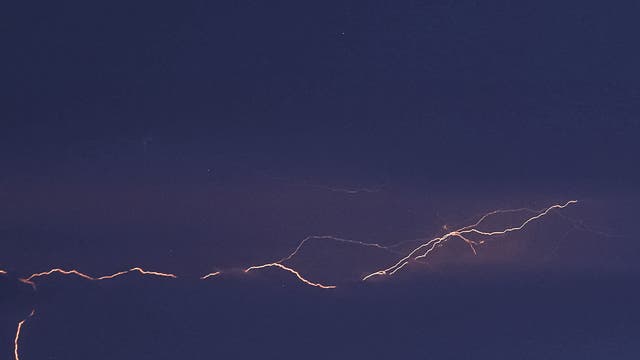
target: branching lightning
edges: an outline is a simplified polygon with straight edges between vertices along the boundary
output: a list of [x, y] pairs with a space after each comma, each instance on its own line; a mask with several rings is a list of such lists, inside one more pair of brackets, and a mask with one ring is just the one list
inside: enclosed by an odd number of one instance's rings
[[[399, 256], [404, 253], [399, 250], [406, 244], [414, 242], [421, 242], [391, 266], [375, 271], [365, 276], [360, 280], [365, 281], [373, 277], [393, 275], [406, 267], [413, 262], [423, 262], [437, 249], [452, 239], [460, 239], [467, 245], [473, 253], [477, 255], [477, 248], [493, 238], [506, 235], [523, 230], [527, 225], [544, 217], [553, 211], [563, 209], [578, 202], [577, 200], [570, 200], [563, 204], [556, 204], [540, 210], [534, 210], [527, 208], [496, 210], [484, 214], [475, 222], [431, 239], [425, 238], [406, 240], [389, 245], [353, 240], [329, 235], [315, 236], [309, 236], [300, 241], [291, 253], [274, 262], [250, 266], [244, 269], [243, 273], [270, 268], [275, 268], [292, 274], [301, 282], [306, 285], [322, 289], [334, 289], [337, 285], [330, 285], [312, 281], [304, 276], [296, 269], [285, 263], [295, 258], [309, 242], [323, 240], [377, 249]], [[176, 274], [144, 270], [140, 267], [134, 267], [127, 270], [116, 272], [112, 274], [99, 276], [92, 276], [75, 269], [53, 268], [47, 271], [32, 274], [18, 280], [36, 289], [36, 279], [56, 274], [68, 276], [76, 276], [91, 281], [97, 281], [113, 279], [134, 272], [147, 276], [151, 276], [176, 279]], [[508, 226], [497, 230], [482, 230], [478, 228], [488, 219], [497, 215], [518, 212], [526, 212], [531, 214], [528, 218], [515, 225]], [[34, 314], [35, 310], [24, 319], [18, 323], [14, 341], [14, 352], [15, 360], [19, 360], [19, 348], [20, 336], [25, 324]], [[204, 280], [222, 275], [224, 270], [218, 270], [201, 276], [200, 280]], [[563, 215], [564, 219], [569, 219], [576, 229], [590, 231], [585, 225]], [[8, 275], [7, 271], [0, 269], [0, 275]], [[445, 225], [442, 230], [447, 231], [449, 226]]]
[[[489, 238], [521, 230], [531, 222], [543, 217], [553, 210], [562, 209], [577, 202], [577, 200], [570, 200], [563, 204], [556, 204], [538, 211], [527, 208], [496, 210], [484, 214], [474, 223], [449, 232], [443, 235], [429, 240], [425, 239], [418, 239], [406, 240], [390, 245], [385, 245], [349, 239], [329, 235], [317, 236], [319, 235], [309, 236], [300, 241], [291, 253], [274, 262], [258, 265], [253, 265], [243, 269], [245, 273], [255, 270], [269, 268], [277, 268], [295, 275], [300, 281], [308, 285], [326, 289], [335, 288], [335, 285], [327, 285], [309, 280], [303, 276], [299, 271], [284, 263], [295, 257], [307, 243], [313, 240], [325, 240], [375, 248], [394, 254], [401, 254], [395, 249], [406, 243], [420, 241], [422, 243], [389, 267], [378, 270], [363, 277], [363, 281], [375, 276], [392, 275], [405, 267], [411, 262], [419, 262], [427, 257], [438, 248], [453, 238], [457, 238], [465, 242], [474, 254], [478, 254], [476, 248], [484, 243]], [[109, 280], [133, 272], [137, 272], [144, 275], [173, 278], [177, 278], [175, 274], [152, 271], [146, 271], [139, 267], [133, 268], [108, 275], [95, 277], [79, 271], [75, 269], [67, 270], [59, 268], [55, 268], [28, 276], [19, 280], [36, 288], [35, 279], [54, 274], [70, 275], [77, 276], [92, 281]], [[477, 229], [486, 219], [499, 214], [514, 213], [516, 212], [529, 212], [535, 214], [525, 220], [519, 225], [489, 232]], [[221, 275], [223, 271], [216, 271], [203, 275], [200, 279], [205, 280], [209, 278]], [[473, 235], [485, 237], [485, 239], [476, 240], [469, 237]], [[5, 270], [0, 270], [0, 275], [7, 274]], [[443, 229], [447, 229], [446, 225]]]
[[[421, 245], [415, 248], [390, 267], [370, 273], [362, 278], [363, 282], [374, 276], [393, 275], [413, 261], [419, 262], [452, 238], [458, 238], [465, 242], [476, 256], [477, 254], [476, 247], [485, 243], [486, 240], [474, 240], [469, 238], [470, 234], [480, 235], [486, 237], [505, 235], [511, 232], [521, 230], [528, 224], [546, 215], [553, 210], [562, 209], [577, 202], [577, 200], [571, 200], [563, 204], [557, 204], [538, 211], [526, 208], [494, 210], [481, 216], [476, 222], [427, 241], [427, 239], [419, 239], [407, 240], [386, 246], [378, 243], [371, 243], [332, 236], [309, 236], [303, 239], [291, 253], [277, 261], [270, 263], [248, 267], [244, 272], [272, 267], [276, 267], [294, 274], [305, 284], [322, 288], [335, 288], [335, 286], [329, 286], [313, 282], [301, 276], [300, 272], [282, 264], [297, 255], [306, 243], [312, 240], [329, 240], [367, 247], [372, 247], [398, 254], [394, 249], [407, 242], [424, 241]], [[476, 229], [486, 220], [495, 215], [517, 212], [529, 212], [535, 214], [517, 226], [489, 232]]]
[[469, 245], [474, 254], [476, 253], [476, 246], [484, 244], [486, 240], [472, 240], [464, 235], [473, 234], [490, 237], [502, 235], [521, 230], [529, 223], [543, 217], [553, 210], [558, 209], [562, 209], [570, 205], [577, 203], [577, 200], [571, 200], [563, 204], [556, 204], [537, 212], [537, 214], [528, 218], [519, 225], [495, 231], [483, 231], [476, 229], [482, 222], [491, 216], [502, 213], [527, 210], [531, 209], [499, 210], [495, 210], [484, 215], [475, 223], [447, 233], [439, 237], [434, 238], [418, 246], [390, 267], [373, 272], [363, 277], [363, 281], [375, 276], [392, 275], [399, 271], [412, 261], [426, 258], [429, 254], [452, 238], [459, 238]]
[[290, 254], [275, 262], [260, 265], [250, 266], [243, 271], [246, 273], [253, 270], [275, 267], [294, 274], [297, 278], [305, 284], [325, 289], [332, 289], [337, 286], [331, 285], [325, 285], [313, 282], [303, 277], [300, 272], [290, 267], [283, 265], [283, 263], [295, 257], [307, 242], [314, 240], [330, 240], [336, 242], [346, 243], [360, 246], [377, 248], [386, 251], [395, 253], [390, 247], [375, 243], [371, 243], [328, 235], [319, 236], [315, 235], [313, 236], [309, 236], [303, 239]]
[[293, 252], [276, 262], [281, 263], [289, 260], [293, 258], [303, 247], [307, 242], [314, 240], [328, 240], [345, 243], [368, 247], [378, 248], [379, 249], [392, 252], [391, 248], [396, 245], [389, 246], [385, 246], [377, 243], [371, 243], [355, 240], [342, 238], [334, 236], [328, 235], [323, 235], [321, 236], [316, 235], [312, 236], [309, 236], [303, 239], [294, 250]]

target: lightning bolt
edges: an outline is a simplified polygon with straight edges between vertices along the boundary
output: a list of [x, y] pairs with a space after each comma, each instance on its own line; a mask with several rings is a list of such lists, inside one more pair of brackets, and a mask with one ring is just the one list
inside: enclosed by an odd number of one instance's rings
[[[392, 275], [406, 266], [411, 261], [419, 261], [425, 258], [438, 247], [442, 245], [452, 238], [458, 238], [464, 241], [477, 256], [476, 246], [484, 244], [485, 240], [478, 241], [470, 239], [465, 235], [474, 233], [488, 237], [506, 234], [523, 229], [527, 224], [544, 216], [554, 209], [560, 209], [576, 203], [578, 200], [571, 200], [564, 204], [557, 204], [538, 211], [527, 208], [505, 209], [494, 210], [483, 215], [474, 223], [450, 232], [426, 242], [417, 247], [391, 267], [371, 273], [362, 278], [363, 281], [375, 276], [386, 275]], [[328, 240], [376, 248], [397, 254], [399, 252], [392, 250], [407, 242], [425, 241], [427, 238], [406, 240], [386, 246], [381, 244], [348, 239], [327, 235], [323, 236], [309, 236], [303, 239], [291, 253], [277, 261], [261, 265], [249, 266], [244, 272], [271, 267], [275, 267], [293, 273], [305, 284], [322, 288], [332, 288], [336, 287], [313, 282], [305, 278], [296, 270], [282, 264], [297, 255], [307, 242], [314, 240]], [[486, 220], [494, 215], [518, 212], [528, 212], [537, 214], [525, 220], [520, 226], [492, 232], [484, 232], [476, 229]], [[415, 255], [425, 249], [424, 253]]]
[[288, 255], [275, 262], [259, 265], [250, 266], [243, 271], [246, 273], [253, 270], [275, 267], [293, 274], [301, 281], [305, 284], [325, 289], [331, 289], [337, 287], [333, 285], [325, 285], [313, 282], [303, 277], [300, 272], [290, 267], [283, 265], [283, 263], [291, 259], [297, 255], [304, 246], [307, 243], [314, 240], [328, 240], [336, 242], [346, 243], [366, 247], [371, 247], [398, 254], [390, 248], [397, 245], [397, 244], [390, 246], [386, 246], [376, 243], [371, 243], [328, 235], [313, 235], [307, 237], [300, 241], [293, 251]]
[[393, 265], [385, 269], [378, 270], [363, 277], [363, 281], [375, 276], [393, 275], [407, 265], [410, 261], [424, 259], [437, 248], [443, 245], [449, 240], [453, 238], [459, 238], [469, 245], [473, 252], [476, 253], [475, 247], [485, 243], [485, 240], [476, 241], [470, 239], [464, 235], [471, 234], [481, 235], [487, 237], [502, 235], [521, 230], [528, 224], [543, 217], [553, 210], [558, 209], [562, 209], [579, 201], [571, 200], [563, 204], [556, 204], [542, 210], [536, 212], [537, 214], [528, 218], [519, 225], [495, 231], [483, 231], [476, 229], [485, 220], [493, 215], [518, 211], [530, 211], [525, 208], [509, 210], [495, 210], [484, 215], [475, 223], [447, 233], [439, 237], [434, 238], [422, 244], [415, 248]]
[[252, 266], [244, 270], [245, 274], [253, 270], [266, 268], [271, 267], [275, 267], [291, 273], [295, 275], [300, 281], [308, 285], [324, 289], [333, 289], [337, 287], [334, 285], [325, 285], [320, 283], [316, 283], [309, 280], [305, 278], [297, 271], [292, 268], [286, 266], [276, 262], [277, 263], [272, 263], [261, 265], [256, 266]]
[[[391, 245], [386, 245], [349, 239], [328, 235], [317, 235], [309, 236], [300, 241], [291, 253], [274, 262], [251, 266], [244, 269], [244, 273], [269, 268], [275, 268], [292, 274], [303, 284], [323, 289], [335, 289], [337, 285], [329, 285], [309, 280], [294, 268], [284, 264], [296, 257], [309, 242], [324, 240], [378, 249], [397, 255], [403, 254], [397, 250], [401, 245], [411, 242], [421, 242], [418, 246], [413, 249], [391, 266], [371, 273], [363, 277], [362, 282], [376, 276], [390, 276], [400, 271], [413, 262], [420, 262], [450, 240], [456, 238], [461, 240], [468, 245], [473, 253], [477, 253], [476, 248], [492, 238], [505, 235], [523, 230], [527, 225], [544, 217], [553, 211], [563, 209], [578, 202], [577, 200], [570, 200], [563, 204], [556, 204], [540, 210], [534, 210], [527, 208], [496, 210], [484, 214], [475, 222], [431, 239], [427, 238], [404, 240]], [[59, 268], [54, 268], [43, 272], [35, 273], [19, 280], [36, 288], [36, 279], [56, 274], [68, 276], [76, 276], [91, 281], [110, 280], [134, 272], [147, 276], [152, 276], [177, 279], [176, 274], [144, 270], [140, 267], [134, 267], [127, 270], [116, 272], [112, 274], [95, 277], [75, 269], [67, 270]], [[518, 212], [526, 212], [533, 214], [517, 225], [491, 231], [481, 230], [478, 228], [488, 219], [497, 215]], [[14, 350], [15, 360], [19, 360], [19, 343], [21, 333], [26, 322], [35, 314], [35, 309], [24, 319], [18, 323], [14, 343]], [[591, 230], [582, 224], [563, 215], [561, 216], [570, 219], [575, 228], [587, 231]], [[203, 280], [221, 275], [223, 271], [214, 271], [199, 278]], [[6, 275], [8, 271], [0, 270], [0, 275]], [[480, 236], [481, 240], [473, 239]]]
[[19, 342], [22, 329], [22, 328], [27, 320], [32, 317], [35, 313], [35, 308], [27, 317], [19, 322], [18, 323], [16, 333], [14, 340], [14, 356], [15, 360], [20, 360], [19, 357]]
[[70, 270], [66, 270], [58, 268], [54, 268], [47, 271], [33, 274], [26, 278], [18, 279], [22, 282], [31, 285], [35, 289], [36, 285], [34, 280], [37, 278], [51, 275], [55, 273], [66, 275], [73, 275], [92, 281], [96, 281], [112, 279], [132, 272], [137, 272], [143, 275], [172, 278], [177, 278], [175, 274], [152, 271], [147, 271], [139, 267], [134, 267], [124, 271], [120, 271], [112, 274], [98, 277], [93, 277], [74, 269]]
[[369, 243], [367, 242], [349, 239], [328, 235], [312, 235], [314, 236], [309, 236], [300, 241], [300, 242], [293, 252], [276, 262], [281, 263], [291, 259], [298, 253], [307, 242], [314, 240], [328, 240], [345, 243], [363, 246], [366, 247], [372, 247], [387, 251], [393, 251], [390, 249], [396, 245], [386, 246], [376, 243]]
[[[563, 205], [558, 204], [539, 211], [527, 208], [507, 209], [500, 209], [489, 212], [483, 215], [474, 223], [448, 233], [442, 236], [430, 240], [420, 245], [392, 266], [386, 269], [377, 271], [366, 276], [361, 280], [366, 280], [374, 276], [385, 275], [392, 275], [406, 266], [410, 260], [419, 262], [427, 256], [438, 247], [442, 245], [451, 238], [458, 238], [464, 241], [475, 255], [477, 254], [476, 246], [483, 244], [485, 240], [479, 241], [471, 240], [464, 234], [475, 233], [489, 237], [498, 235], [502, 235], [522, 229], [530, 222], [542, 217], [554, 209], [562, 208], [578, 202], [572, 199]], [[345, 243], [353, 244], [365, 247], [372, 247], [396, 254], [399, 253], [393, 249], [401, 245], [409, 242], [426, 241], [428, 238], [413, 239], [401, 241], [397, 243], [386, 246], [378, 243], [372, 243], [327, 235], [319, 236], [315, 235], [304, 238], [290, 254], [277, 261], [261, 265], [256, 265], [248, 267], [244, 272], [271, 267], [276, 267], [294, 274], [304, 283], [313, 286], [324, 288], [328, 286], [317, 286], [322, 284], [313, 282], [301, 276], [300, 272], [282, 264], [297, 255], [307, 242], [314, 240], [328, 240]], [[514, 213], [518, 212], [528, 212], [537, 214], [528, 219], [518, 227], [509, 228], [500, 231], [490, 232], [481, 232], [475, 228], [491, 217], [499, 214]], [[411, 258], [414, 255], [422, 249], [427, 249], [424, 253]]]
[[[326, 285], [312, 281], [306, 278], [297, 270], [283, 264], [296, 256], [307, 243], [313, 240], [327, 240], [380, 249], [391, 253], [400, 254], [393, 249], [405, 243], [419, 241], [424, 243], [415, 248], [393, 265], [385, 269], [378, 270], [363, 277], [362, 280], [366, 280], [374, 276], [393, 275], [413, 261], [418, 261], [425, 258], [439, 247], [443, 245], [452, 238], [459, 238], [467, 244], [473, 253], [477, 254], [476, 247], [485, 243], [485, 240], [472, 240], [468, 236], [472, 234], [488, 237], [502, 235], [521, 230], [528, 224], [546, 215], [554, 209], [561, 209], [578, 202], [576, 200], [571, 200], [563, 204], [557, 204], [538, 211], [526, 208], [499, 210], [492, 211], [481, 216], [475, 223], [471, 224], [424, 242], [426, 238], [406, 240], [387, 246], [377, 243], [372, 243], [326, 235], [320, 236], [316, 235], [303, 238], [291, 253], [277, 261], [260, 265], [254, 265], [244, 269], [245, 273], [255, 270], [274, 267], [293, 274], [305, 284], [326, 289], [336, 287], [332, 285]], [[28, 277], [19, 280], [35, 288], [35, 279], [57, 273], [64, 275], [74, 275], [92, 281], [112, 279], [133, 272], [138, 272], [143, 275], [176, 278], [175, 274], [143, 270], [138, 266], [130, 269], [99, 277], [95, 277], [79, 271], [75, 269], [67, 270], [56, 268], [43, 272], [33, 274]], [[489, 232], [477, 229], [485, 220], [498, 214], [513, 213], [523, 211], [536, 213], [517, 226]], [[199, 278], [203, 280], [220, 275], [222, 271], [214, 271]], [[6, 274], [5, 270], [0, 270], [0, 274]]]
[[209, 273], [199, 278], [202, 280], [208, 279], [208, 278], [217, 276], [222, 274], [222, 272], [220, 271], [214, 271], [216, 272]]
[[165, 273], [153, 271], [146, 271], [139, 267], [135, 267], [128, 270], [119, 272], [113, 274], [100, 277], [94, 280], [101, 280], [112, 279], [119, 276], [132, 272], [137, 272], [143, 275], [147, 275], [159, 277], [171, 278], [175, 279], [177, 276], [171, 273]]

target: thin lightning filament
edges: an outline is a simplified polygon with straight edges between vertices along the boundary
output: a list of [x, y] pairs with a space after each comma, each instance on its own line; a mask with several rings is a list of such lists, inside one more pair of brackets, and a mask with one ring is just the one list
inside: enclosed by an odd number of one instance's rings
[[20, 360], [19, 355], [19, 344], [21, 332], [25, 322], [35, 314], [35, 310], [31, 310], [33, 311], [28, 315], [28, 317], [20, 321], [17, 326], [16, 334], [14, 340], [14, 356], [15, 360]]
[[47, 271], [33, 274], [26, 278], [19, 279], [22, 282], [28, 284], [35, 288], [35, 284], [34, 279], [51, 275], [55, 273], [66, 275], [73, 275], [92, 281], [96, 281], [112, 279], [132, 272], [137, 272], [143, 275], [172, 278], [177, 278], [175, 274], [151, 271], [147, 271], [139, 267], [134, 267], [128, 270], [118, 272], [108, 275], [97, 277], [93, 277], [74, 269], [70, 270], [66, 270], [58, 268], [54, 268]]
[[[424, 259], [437, 248], [445, 243], [452, 238], [460, 238], [471, 247], [474, 253], [476, 253], [475, 246], [483, 244], [486, 240], [478, 241], [474, 241], [467, 238], [465, 234], [475, 234], [490, 237], [502, 235], [521, 230], [528, 224], [543, 217], [553, 210], [558, 209], [562, 209], [570, 205], [577, 203], [577, 200], [571, 200], [563, 204], [556, 204], [538, 212], [537, 214], [528, 218], [519, 225], [514, 227], [509, 227], [501, 230], [493, 231], [483, 231], [476, 229], [480, 224], [490, 216], [507, 212], [512, 212], [515, 210], [496, 210], [484, 215], [475, 223], [447, 233], [442, 236], [434, 238], [422, 244], [415, 248], [393, 265], [387, 268], [376, 271], [363, 277], [363, 281], [375, 276], [392, 275], [406, 266], [410, 261]], [[519, 209], [523, 211], [529, 209]]]
[[293, 274], [301, 281], [306, 284], [312, 286], [324, 289], [333, 289], [337, 287], [333, 285], [326, 285], [310, 281], [305, 278], [297, 271], [291, 268], [286, 266], [279, 263], [270, 263], [265, 265], [253, 266], [248, 268], [244, 270], [246, 274], [250, 271], [270, 267], [276, 267]]

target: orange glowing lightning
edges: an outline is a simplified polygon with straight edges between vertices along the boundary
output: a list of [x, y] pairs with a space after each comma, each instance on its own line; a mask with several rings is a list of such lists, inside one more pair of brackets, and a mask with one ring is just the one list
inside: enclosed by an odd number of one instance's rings
[[[539, 211], [526, 208], [495, 210], [483, 215], [475, 223], [450, 232], [442, 236], [428, 241], [417, 247], [406, 256], [392, 266], [386, 269], [377, 271], [366, 276], [361, 280], [366, 280], [371, 277], [379, 275], [392, 275], [407, 265], [410, 261], [419, 261], [424, 258], [436, 248], [444, 244], [448, 239], [456, 237], [464, 241], [470, 248], [473, 253], [477, 255], [476, 246], [483, 244], [485, 240], [477, 241], [469, 239], [465, 234], [473, 233], [486, 236], [503, 235], [513, 231], [520, 230], [530, 222], [535, 220], [545, 215], [554, 209], [563, 208], [571, 204], [577, 203], [577, 200], [572, 200], [563, 205], [554, 205], [546, 209]], [[293, 251], [288, 255], [275, 262], [261, 265], [251, 266], [243, 271], [247, 272], [258, 269], [263, 269], [269, 267], [277, 267], [281, 269], [295, 274], [302, 282], [306, 284], [323, 288], [322, 284], [312, 282], [302, 276], [298, 271], [283, 265], [283, 263], [291, 259], [298, 254], [305, 244], [312, 240], [327, 240], [358, 245], [360, 246], [377, 248], [391, 253], [400, 254], [393, 249], [405, 243], [419, 241], [426, 241], [426, 238], [406, 240], [393, 244], [387, 246], [376, 243], [370, 243], [361, 241], [342, 238], [328, 235], [322, 236], [309, 236], [303, 239]], [[481, 224], [487, 219], [494, 215], [507, 213], [524, 212], [536, 213], [517, 228], [508, 228], [501, 231], [489, 232], [481, 232], [475, 228]], [[427, 247], [426, 253], [413, 257], [416, 253]], [[209, 277], [206, 274], [204, 278]]]
[[285, 271], [287, 271], [295, 275], [301, 281], [305, 284], [325, 289], [335, 288], [337, 286], [329, 285], [325, 285], [313, 282], [305, 278], [296, 270], [290, 267], [282, 265], [284, 262], [289, 260], [296, 256], [306, 243], [312, 240], [329, 240], [337, 242], [352, 244], [367, 247], [371, 247], [376, 248], [397, 254], [398, 253], [390, 249], [398, 244], [390, 246], [386, 246], [376, 243], [371, 243], [328, 235], [312, 235], [303, 239], [290, 254], [275, 262], [260, 265], [251, 266], [243, 271], [246, 273], [253, 270], [262, 269], [269, 267], [276, 267]]
[[319, 283], [315, 283], [306, 279], [297, 271], [291, 268], [276, 262], [277, 263], [272, 263], [256, 266], [252, 266], [244, 270], [245, 273], [248, 273], [250, 271], [270, 267], [276, 267], [293, 274], [301, 281], [306, 284], [312, 286], [324, 289], [333, 289], [337, 287], [333, 285], [324, 285]]
[[[348, 239], [327, 235], [306, 237], [297, 245], [291, 253], [277, 261], [260, 265], [254, 265], [244, 269], [244, 273], [259, 269], [276, 268], [292, 274], [300, 281], [307, 285], [323, 289], [335, 289], [336, 285], [327, 285], [306, 279], [298, 270], [283, 264], [298, 255], [304, 246], [312, 240], [326, 240], [379, 249], [397, 255], [402, 254], [397, 249], [400, 245], [410, 242], [422, 242], [416, 247], [390, 267], [373, 272], [363, 277], [363, 281], [375, 276], [392, 275], [404, 268], [412, 262], [416, 262], [426, 258], [439, 247], [442, 246], [452, 238], [457, 238], [465, 242], [476, 255], [476, 248], [486, 242], [488, 238], [504, 235], [524, 229], [528, 224], [537, 220], [556, 210], [563, 209], [578, 202], [577, 200], [570, 200], [563, 204], [556, 204], [541, 210], [534, 210], [526, 208], [499, 210], [492, 211], [483, 215], [474, 223], [449, 232], [443, 235], [428, 240], [428, 238], [406, 240], [390, 245], [384, 245]], [[21, 282], [31, 285], [35, 289], [35, 280], [41, 277], [45, 277], [54, 274], [71, 275], [92, 281], [98, 281], [112, 279], [135, 271], [143, 275], [177, 279], [175, 274], [144, 270], [140, 267], [134, 267], [127, 270], [117, 272], [112, 274], [95, 277], [74, 269], [69, 270], [54, 268], [47, 271], [33, 274], [25, 278], [19, 278]], [[527, 212], [533, 214], [518, 225], [504, 228], [500, 230], [487, 231], [477, 229], [487, 219], [495, 215], [515, 212]], [[19, 360], [19, 344], [21, 332], [26, 322], [35, 314], [35, 309], [24, 319], [18, 323], [14, 341], [14, 350], [15, 360]], [[203, 280], [220, 275], [223, 271], [214, 271], [199, 278]], [[484, 240], [474, 240], [474, 236], [484, 237]], [[0, 275], [6, 275], [7, 271], [0, 269]], [[580, 228], [588, 230], [584, 225], [580, 223]], [[446, 224], [443, 229], [448, 230]]]
[[158, 276], [158, 277], [177, 278], [175, 274], [151, 271], [147, 271], [139, 267], [133, 267], [133, 268], [108, 275], [97, 277], [93, 277], [74, 269], [70, 270], [67, 270], [56, 268], [43, 272], [33, 274], [26, 278], [20, 279], [21, 282], [28, 284], [35, 288], [35, 284], [34, 279], [45, 276], [48, 276], [57, 273], [64, 275], [73, 275], [78, 276], [87, 280], [96, 281], [111, 279], [133, 272], [137, 272], [143, 275]]
[[14, 340], [14, 356], [15, 360], [19, 360], [19, 341], [22, 328], [26, 321], [30, 318], [35, 314], [35, 310], [31, 310], [33, 311], [24, 319], [19, 322], [17, 326], [16, 334]]
[[199, 278], [202, 280], [204, 280], [208, 278], [217, 276], [223, 273], [220, 271], [214, 271], [216, 272], [209, 273]]
[[[485, 243], [485, 240], [472, 240], [466, 235], [473, 234], [488, 237], [503, 235], [523, 229], [526, 225], [546, 215], [554, 209], [561, 209], [578, 202], [576, 200], [571, 200], [563, 204], [556, 204], [542, 210], [537, 211], [526, 208], [499, 210], [492, 211], [483, 215], [476, 222], [427, 241], [415, 248], [393, 265], [385, 269], [379, 270], [365, 276], [361, 280], [366, 280], [374, 276], [393, 275], [411, 262], [426, 258], [429, 254], [452, 238], [459, 238], [469, 246], [472, 252], [476, 254], [476, 247]], [[391, 253], [398, 254], [394, 248], [407, 242], [423, 241], [427, 239], [419, 239], [407, 240], [386, 246], [380, 244], [348, 239], [327, 235], [319, 236], [315, 235], [304, 238], [290, 254], [275, 262], [259, 265], [250, 266], [243, 271], [247, 273], [253, 270], [275, 267], [293, 274], [305, 284], [326, 289], [336, 287], [311, 281], [302, 276], [299, 271], [283, 264], [297, 255], [310, 240], [327, 240], [380, 249]], [[128, 270], [117, 272], [113, 274], [96, 277], [91, 276], [74, 269], [68, 270], [56, 268], [43, 272], [33, 274], [19, 280], [36, 288], [34, 279], [56, 273], [64, 275], [74, 275], [92, 281], [105, 280], [110, 279], [133, 272], [138, 272], [144, 275], [177, 278], [175, 274], [143, 270], [139, 267], [135, 267]], [[476, 228], [493, 215], [523, 211], [536, 213], [518, 226], [495, 231], [481, 231]], [[203, 280], [220, 275], [222, 271], [214, 271], [199, 278]], [[5, 270], [0, 270], [0, 274], [6, 274]]]
[[483, 244], [485, 240], [476, 241], [467, 238], [464, 234], [475, 234], [489, 237], [506, 234], [523, 229], [529, 223], [543, 217], [555, 209], [562, 209], [579, 201], [571, 200], [563, 204], [556, 204], [537, 212], [537, 214], [527, 219], [519, 225], [514, 227], [509, 227], [502, 230], [494, 231], [482, 231], [475, 228], [489, 217], [496, 214], [519, 211], [528, 211], [531, 209], [499, 210], [495, 210], [484, 215], [475, 223], [450, 232], [442, 236], [434, 238], [412, 250], [410, 253], [388, 268], [376, 271], [363, 277], [363, 281], [375, 276], [390, 275], [394, 274], [406, 266], [410, 261], [419, 260], [425, 258], [438, 247], [442, 245], [452, 238], [459, 238], [469, 245], [473, 252], [476, 253], [475, 246]]

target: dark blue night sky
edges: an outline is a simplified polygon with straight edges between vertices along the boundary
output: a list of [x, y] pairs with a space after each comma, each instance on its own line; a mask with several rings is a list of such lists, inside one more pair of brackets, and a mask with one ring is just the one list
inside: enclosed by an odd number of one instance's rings
[[[283, 1], [59, 2], [16, 2], [0, 5], [0, 269], [8, 273], [0, 276], [0, 359], [13, 359], [17, 323], [36, 311], [23, 325], [20, 342], [20, 360], [77, 359], [398, 359], [639, 359], [640, 302], [637, 230], [640, 135], [639, 5], [636, 1], [602, 2], [413, 1], [319, 2]], [[434, 237], [472, 223], [492, 209], [543, 208], [574, 199], [580, 203], [553, 212], [519, 232], [479, 246], [477, 257], [460, 238], [443, 245], [426, 263], [412, 262], [396, 276], [362, 283], [362, 276], [392, 264], [412, 246], [393, 248], [398, 254], [331, 241], [314, 241], [289, 264], [312, 280], [339, 286], [328, 291], [304, 285], [289, 273], [274, 268], [243, 274], [243, 267], [279, 260], [308, 235], [328, 235], [386, 245], [409, 239]], [[18, 279], [53, 268], [77, 269], [97, 277], [136, 266], [179, 275], [177, 280], [131, 274], [104, 283], [57, 275], [38, 280], [37, 292]], [[503, 228], [523, 220], [520, 213], [510, 213], [487, 222], [487, 228]], [[204, 281], [197, 278], [218, 269], [224, 274]]]

